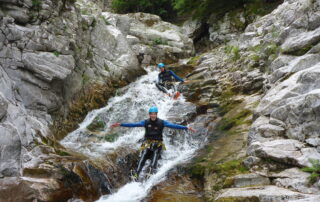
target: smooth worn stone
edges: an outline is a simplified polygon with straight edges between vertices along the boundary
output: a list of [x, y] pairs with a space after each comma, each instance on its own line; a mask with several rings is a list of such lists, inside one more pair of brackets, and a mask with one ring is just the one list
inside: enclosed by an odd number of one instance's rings
[[274, 201], [279, 201], [306, 198], [314, 195], [303, 194], [298, 192], [294, 192], [288, 189], [281, 188], [276, 186], [256, 186], [258, 187], [238, 188], [232, 188], [223, 190], [221, 194], [217, 195], [219, 196], [215, 198], [215, 201], [220, 202], [235, 199], [245, 201], [249, 201], [253, 199], [261, 202]]
[[265, 185], [269, 185], [270, 183], [270, 182], [269, 178], [261, 176], [257, 174], [252, 174], [252, 173], [250, 174], [245, 174], [237, 175], [232, 177], [234, 184], [233, 182], [233, 187], [237, 187], [238, 188], [243, 187], [254, 186]]

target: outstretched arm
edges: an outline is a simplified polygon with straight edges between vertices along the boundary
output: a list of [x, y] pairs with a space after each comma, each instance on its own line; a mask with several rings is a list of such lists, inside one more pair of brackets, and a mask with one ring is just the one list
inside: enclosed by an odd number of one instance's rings
[[135, 123], [115, 123], [111, 125], [112, 128], [120, 126], [123, 127], [144, 127], [145, 123], [145, 120]]
[[190, 130], [191, 132], [195, 132], [197, 131], [193, 129], [193, 128], [181, 125], [170, 123], [172, 122], [164, 121], [164, 127], [167, 127], [177, 129]]
[[178, 76], [172, 71], [171, 70], [169, 71], [172, 76], [177, 80], [181, 82], [184, 82], [184, 80]]

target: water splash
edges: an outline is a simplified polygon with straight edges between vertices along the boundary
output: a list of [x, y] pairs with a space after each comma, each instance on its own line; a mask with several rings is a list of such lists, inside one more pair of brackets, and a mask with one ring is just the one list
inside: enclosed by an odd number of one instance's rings
[[[106, 124], [105, 133], [112, 132], [110, 128], [111, 124], [117, 122], [136, 122], [148, 118], [148, 114], [147, 110], [152, 106], [157, 106], [159, 109], [158, 117], [165, 120], [170, 117], [167, 115], [171, 113], [170, 119], [172, 116], [172, 111], [176, 106], [185, 107], [190, 106], [182, 96], [176, 101], [168, 97], [158, 90], [154, 84], [158, 71], [147, 69], [148, 74], [143, 76], [135, 82], [124, 88], [119, 91], [120, 95], [116, 96], [109, 100], [106, 106], [100, 109], [91, 111], [80, 125], [78, 129], [69, 134], [62, 142], [64, 146], [84, 153], [89, 156], [99, 157], [108, 152], [113, 151], [121, 146], [128, 146], [138, 150], [140, 145], [139, 141], [144, 135], [144, 128], [122, 128], [116, 129], [122, 133], [114, 142], [101, 141], [99, 142], [88, 142], [86, 134], [87, 128], [97, 117], [101, 117]], [[167, 149], [162, 154], [162, 158], [159, 162], [159, 170], [145, 182], [132, 182], [128, 183], [122, 187], [115, 193], [111, 195], [107, 195], [100, 198], [98, 202], [115, 201], [140, 201], [147, 196], [152, 187], [165, 179], [168, 171], [180, 163], [188, 161], [203, 144], [205, 141], [205, 134], [198, 135], [197, 138], [193, 138], [188, 132], [179, 130], [175, 133], [173, 137], [169, 135], [164, 135], [164, 142]], [[179, 117], [184, 115], [183, 114], [177, 114], [173, 116]], [[166, 134], [170, 133], [170, 130], [165, 130]]]

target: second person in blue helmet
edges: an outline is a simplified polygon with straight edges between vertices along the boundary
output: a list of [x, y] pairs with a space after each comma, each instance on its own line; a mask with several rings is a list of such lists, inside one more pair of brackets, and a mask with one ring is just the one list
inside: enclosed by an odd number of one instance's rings
[[184, 80], [178, 76], [172, 71], [170, 70], [166, 70], [165, 65], [164, 63], [160, 63], [157, 65], [160, 70], [160, 72], [158, 75], [158, 80], [156, 84], [157, 88], [161, 91], [165, 93], [170, 96], [172, 95], [169, 93], [169, 89], [173, 89], [175, 93], [174, 97], [175, 99], [179, 97], [180, 93], [180, 92], [176, 90], [174, 85], [173, 82], [176, 81], [184, 82]]
[[132, 176], [136, 179], [138, 179], [140, 173], [147, 159], [151, 159], [151, 169], [150, 173], [154, 173], [157, 167], [157, 163], [161, 155], [161, 152], [164, 146], [163, 141], [163, 129], [166, 127], [176, 129], [185, 130], [189, 130], [192, 132], [196, 132], [193, 128], [181, 125], [171, 123], [162, 119], [158, 118], [158, 107], [151, 107], [149, 110], [149, 119], [143, 120], [139, 122], [135, 123], [115, 123], [111, 125], [112, 128], [120, 126], [125, 127], [144, 127], [145, 129], [144, 141], [141, 146], [141, 157], [138, 164], [137, 168]]

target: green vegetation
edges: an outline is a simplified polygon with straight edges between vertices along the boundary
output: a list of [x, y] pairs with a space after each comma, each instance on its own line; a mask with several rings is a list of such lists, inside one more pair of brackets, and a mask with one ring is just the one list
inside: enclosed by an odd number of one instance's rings
[[142, 0], [113, 0], [112, 3], [112, 9], [116, 12], [121, 13], [142, 12], [155, 14], [160, 16], [165, 20], [171, 19], [175, 17], [176, 13], [173, 8], [172, 4], [172, 0], [160, 0], [156, 1]]
[[54, 51], [53, 54], [57, 57], [59, 57], [60, 53], [58, 51]]
[[314, 184], [316, 182], [320, 179], [320, 161], [318, 160], [313, 159], [309, 159], [309, 160], [312, 165], [311, 167], [305, 167], [301, 169], [302, 171], [311, 173], [312, 174], [308, 177], [309, 181], [310, 184]]
[[58, 155], [63, 156], [72, 156], [67, 152], [62, 150], [56, 149], [55, 151]]
[[313, 44], [309, 44], [297, 50], [290, 50], [292, 49], [284, 50], [282, 48], [281, 52], [284, 53], [290, 53], [291, 55], [300, 56], [305, 54], [315, 45]]
[[219, 115], [222, 116], [223, 116], [228, 112], [236, 107], [241, 101], [231, 99], [237, 94], [237, 93], [232, 90], [232, 86], [231, 85], [227, 85], [224, 90], [220, 93], [216, 92], [213, 96], [214, 97], [218, 97], [218, 99], [221, 104], [219, 108]]
[[223, 183], [214, 185], [213, 189], [217, 191], [223, 188], [231, 187], [230, 186], [234, 183], [230, 179], [229, 177], [240, 174], [247, 173], [248, 169], [241, 163], [243, 159], [235, 160], [231, 160], [223, 163], [217, 164], [214, 163], [204, 158], [200, 159], [198, 159], [193, 165], [189, 167], [189, 173], [192, 177], [196, 178], [200, 178], [200, 179], [204, 177], [205, 173], [215, 173], [218, 177], [218, 178], [222, 180]]
[[[281, 51], [281, 47], [277, 44], [273, 42], [269, 42], [271, 43], [265, 43], [257, 45], [253, 47], [250, 47], [249, 50], [253, 52], [251, 56], [250, 55], [250, 60], [254, 61], [253, 65], [250, 66], [252, 67], [259, 67], [260, 69], [260, 71], [265, 72], [270, 70], [266, 68], [271, 62], [275, 60]], [[262, 62], [266, 64], [263, 66], [259, 66], [259, 60], [264, 61]]]
[[218, 123], [217, 125], [217, 129], [221, 131], [225, 131], [231, 129], [232, 127], [246, 123], [246, 121], [245, 121], [248, 116], [252, 114], [251, 110], [245, 109], [243, 110], [231, 117], [226, 118], [222, 118]]
[[40, 10], [42, 3], [40, 0], [32, 0], [32, 7], [36, 10]]
[[102, 131], [104, 130], [106, 125], [105, 126], [105, 121], [103, 121], [100, 117], [96, 117], [91, 124], [87, 127], [89, 130], [94, 131], [98, 130]]
[[110, 133], [112, 134], [108, 134], [101, 138], [99, 138], [108, 142], [113, 142], [118, 138], [120, 134], [116, 133]]
[[201, 55], [199, 55], [192, 57], [187, 63], [187, 64], [192, 65], [197, 65], [198, 62], [201, 57]]
[[88, 76], [88, 75], [84, 73], [82, 76], [83, 83], [86, 84], [90, 81], [90, 76]]
[[[190, 0], [160, 0], [156, 1], [140, 0], [112, 0], [112, 7], [114, 11], [120, 13], [143, 12], [155, 14], [161, 16], [165, 20], [171, 21], [175, 20], [177, 16], [191, 15], [195, 18], [202, 19], [202, 20], [207, 19], [210, 15], [215, 14], [218, 18], [222, 16], [226, 13], [235, 9], [240, 8], [244, 10], [244, 17], [251, 22], [253, 21], [256, 15], [264, 15], [268, 13], [274, 9], [280, 2], [269, 3], [264, 1], [258, 0], [202, 0], [198, 1]], [[230, 16], [234, 25], [238, 29], [242, 29], [247, 25], [242, 21], [237, 17], [235, 17], [236, 11]]]
[[153, 45], [166, 45], [169, 43], [167, 41], [161, 38], [157, 38], [153, 40]]
[[176, 11], [180, 14], [189, 13], [193, 13], [193, 16], [197, 18], [203, 19], [207, 18], [213, 13], [214, 13], [219, 16], [224, 14], [229, 11], [235, 8], [242, 6], [244, 2], [243, 0], [204, 0], [200, 1], [188, 0], [173, 0], [173, 6]]
[[240, 59], [240, 50], [238, 46], [228, 45], [227, 46], [226, 45], [224, 49], [225, 53], [226, 53], [232, 56], [232, 60], [236, 61], [236, 60]]

